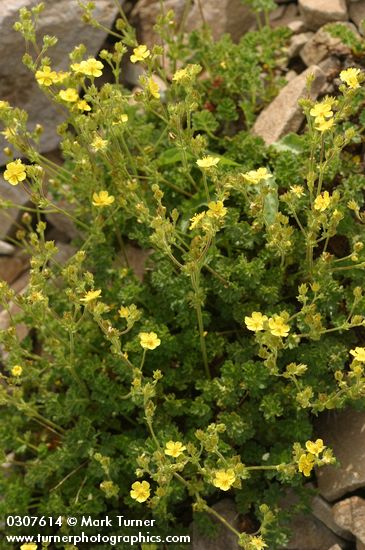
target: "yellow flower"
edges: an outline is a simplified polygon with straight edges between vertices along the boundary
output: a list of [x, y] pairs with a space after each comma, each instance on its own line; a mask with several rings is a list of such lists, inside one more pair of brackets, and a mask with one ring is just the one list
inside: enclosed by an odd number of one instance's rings
[[69, 72], [59, 71], [61, 72], [56, 73], [56, 76], [54, 80], [55, 83], [61, 83], [67, 78], [71, 75], [70, 74]]
[[68, 88], [65, 90], [61, 90], [59, 93], [60, 98], [64, 101], [73, 103], [78, 101], [79, 100], [79, 96], [77, 90], [73, 88]]
[[256, 170], [252, 170], [246, 173], [242, 174], [246, 182], [250, 183], [251, 184], [257, 184], [268, 177], [269, 175], [267, 168], [263, 167], [260, 168]]
[[224, 491], [225, 491], [229, 490], [231, 486], [232, 486], [236, 479], [234, 471], [231, 469], [227, 469], [229, 470], [219, 470], [215, 472], [215, 477], [213, 481], [213, 485], [218, 488], [219, 488]]
[[134, 63], [143, 61], [149, 57], [150, 55], [150, 51], [148, 50], [146, 45], [139, 45], [139, 46], [133, 49], [133, 53], [130, 57], [131, 62]]
[[321, 132], [324, 132], [332, 128], [334, 124], [334, 119], [332, 118], [328, 120], [327, 120], [323, 117], [317, 117], [315, 120], [316, 129]]
[[186, 449], [186, 447], [180, 442], [178, 442], [170, 441], [166, 443], [165, 454], [169, 456], [171, 456], [175, 458], [179, 457]]
[[173, 81], [179, 82], [189, 77], [189, 76], [188, 72], [186, 68], [182, 69], [180, 69], [175, 72], [172, 78]]
[[248, 330], [256, 332], [258, 331], [262, 331], [264, 328], [264, 324], [268, 319], [268, 317], [259, 312], [252, 312], [251, 317], [247, 316], [245, 318], [245, 323], [248, 329]]
[[267, 545], [262, 538], [262, 537], [253, 536], [250, 540], [250, 549], [255, 550], [262, 550], [265, 548], [267, 548]]
[[105, 151], [107, 147], [109, 141], [105, 140], [99, 136], [96, 136], [92, 142], [91, 143], [91, 147], [94, 151], [95, 152], [101, 151]]
[[152, 350], [156, 348], [161, 344], [161, 340], [158, 338], [156, 333], [152, 332], [148, 333], [143, 332], [139, 333], [140, 343], [142, 347], [142, 348]]
[[286, 324], [284, 319], [279, 315], [275, 315], [271, 318], [270, 318], [268, 322], [270, 331], [274, 336], [283, 337], [287, 337], [290, 330], [290, 328], [288, 324]]
[[350, 88], [355, 89], [360, 87], [360, 82], [359, 84], [358, 78], [362, 70], [354, 68], [349, 68], [349, 69], [341, 71], [340, 76], [341, 81], [345, 82], [349, 87]]
[[299, 185], [293, 185], [295, 186], [291, 186], [290, 189], [291, 192], [298, 197], [300, 197], [304, 195], [304, 190], [303, 186]]
[[202, 158], [197, 160], [196, 163], [199, 167], [203, 169], [210, 168], [215, 166], [220, 162], [220, 158], [218, 157], [209, 156], [205, 156]]
[[43, 68], [36, 71], [35, 76], [35, 77], [37, 81], [40, 85], [48, 87], [50, 86], [58, 80], [58, 77], [56, 72], [51, 70], [51, 67], [47, 66], [44, 66]]
[[299, 459], [298, 466], [299, 473], [300, 472], [304, 474], [304, 476], [309, 477], [313, 468], [314, 468], [315, 460], [313, 455], [311, 454], [302, 454]]
[[330, 118], [333, 116], [332, 107], [332, 101], [329, 100], [318, 103], [316, 103], [312, 109], [310, 111], [310, 115], [316, 118], [319, 117], [326, 118]]
[[150, 78], [148, 80], [148, 88], [151, 95], [157, 99], [160, 98], [159, 87], [158, 83], [153, 80], [154, 79]]
[[126, 123], [127, 122], [129, 117], [128, 116], [127, 114], [122, 114], [120, 117], [120, 121], [124, 123]]
[[200, 221], [204, 218], [206, 213], [204, 212], [202, 212], [198, 214], [194, 214], [194, 216], [190, 219], [191, 225], [190, 223], [189, 229], [192, 230], [197, 226], [199, 225]]
[[99, 288], [98, 290], [90, 291], [87, 292], [83, 298], [81, 298], [81, 301], [87, 303], [92, 301], [100, 297], [102, 291]]
[[76, 73], [81, 73], [81, 63], [75, 63], [71, 65], [71, 69]]
[[223, 202], [224, 201], [217, 201], [215, 202], [213, 201], [208, 204], [209, 211], [207, 212], [207, 216], [210, 217], [223, 218], [226, 214], [228, 209], [224, 207]]
[[314, 209], [319, 211], [322, 212], [326, 210], [330, 204], [331, 200], [331, 196], [330, 196], [328, 191], [324, 191], [324, 192], [317, 196], [314, 202]]
[[353, 355], [356, 360], [360, 362], [365, 362], [365, 348], [363, 347], [355, 347], [355, 349], [354, 350], [350, 350], [350, 354]]
[[38, 547], [37, 544], [33, 543], [24, 543], [20, 548], [20, 550], [37, 550]]
[[315, 442], [309, 441], [306, 442], [306, 448], [308, 452], [316, 456], [318, 456], [326, 447], [323, 443], [323, 439], [317, 439]]
[[11, 373], [14, 377], [20, 377], [22, 374], [23, 370], [22, 366], [18, 365], [16, 365], [12, 368]]
[[93, 199], [92, 204], [97, 207], [102, 207], [109, 206], [115, 201], [115, 197], [111, 195], [109, 195], [108, 191], [103, 190], [105, 191], [101, 191], [98, 193], [94, 193], [93, 195]]
[[105, 480], [101, 482], [99, 486], [101, 490], [105, 493], [107, 498], [110, 498], [118, 496], [119, 492], [119, 487], [113, 483], [114, 482], [109, 480]]
[[85, 61], [85, 60], [80, 63], [79, 72], [86, 75], [87, 76], [94, 77], [98, 77], [102, 76], [102, 70], [104, 66], [102, 62], [93, 58], [89, 58], [89, 59]]
[[125, 306], [121, 306], [118, 312], [121, 318], [127, 319], [130, 315], [131, 311], [129, 307]]
[[14, 186], [20, 182], [26, 180], [26, 167], [19, 158], [16, 161], [11, 162], [6, 165], [6, 169], [4, 173], [4, 179]]
[[130, 494], [131, 497], [138, 502], [141, 503], [145, 502], [149, 497], [150, 495], [150, 484], [146, 481], [139, 482], [137, 481], [132, 484]]
[[89, 111], [91, 110], [91, 106], [84, 100], [83, 99], [77, 102], [77, 108], [82, 111]]

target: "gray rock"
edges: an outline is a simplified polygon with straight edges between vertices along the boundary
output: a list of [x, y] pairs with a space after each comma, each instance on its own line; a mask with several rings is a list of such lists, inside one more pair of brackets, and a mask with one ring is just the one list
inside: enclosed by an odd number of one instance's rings
[[[291, 537], [286, 547], [279, 550], [323, 550], [329, 548], [334, 545], [342, 543], [342, 539], [338, 537], [321, 519], [324, 519], [328, 520], [327, 514], [322, 509], [318, 512], [321, 517], [319, 520], [313, 513], [299, 512], [291, 518], [288, 527], [291, 532]], [[293, 489], [289, 489], [285, 492], [285, 496], [279, 502], [279, 506], [284, 510], [293, 510], [299, 504], [300, 500], [298, 496]], [[318, 497], [313, 496], [312, 503]], [[319, 508], [317, 505], [317, 512]]]
[[[234, 40], [238, 40], [255, 22], [255, 18], [251, 10], [240, 2], [240, 0], [204, 0], [199, 7], [198, 3], [194, 3], [187, 17], [184, 29], [188, 31], [201, 26], [204, 21], [212, 28], [213, 36], [217, 38], [226, 32], [230, 33]], [[154, 25], [157, 17], [160, 13], [160, 0], [139, 0], [132, 13], [132, 17], [138, 19], [141, 42], [146, 43], [150, 46], [156, 42], [157, 38], [153, 30]], [[178, 28], [183, 20], [184, 9], [186, 4], [185, 0], [166, 0], [163, 4], [166, 11], [172, 9], [175, 13], [175, 20]]]
[[336, 457], [340, 463], [340, 467], [332, 466], [325, 466], [318, 469], [317, 474], [318, 485], [320, 494], [327, 500], [331, 502], [340, 498], [344, 495], [365, 486], [365, 412], [356, 411], [348, 408], [342, 411], [331, 412], [322, 414], [317, 424], [316, 431], [316, 436], [324, 439], [326, 445], [332, 448]]
[[352, 533], [361, 544], [365, 544], [365, 500], [359, 497], [355, 496], [336, 503], [333, 507], [333, 519], [340, 527]]
[[343, 550], [342, 547], [337, 544], [333, 545], [335, 546], [330, 546], [332, 547], [327, 550]]
[[[193, 523], [193, 544], [192, 546], [193, 550], [217, 550], [221, 549], [228, 550], [239, 550], [237, 539], [237, 536], [225, 527], [219, 521], [214, 518], [213, 521], [217, 523], [218, 527], [217, 537], [213, 538], [203, 537], [197, 530]], [[238, 519], [238, 514], [233, 500], [226, 498], [213, 506], [214, 509], [221, 515], [234, 527], [239, 530]]]
[[311, 96], [314, 100], [321, 91], [322, 88], [325, 83], [325, 76], [322, 70], [318, 66], [314, 65], [289, 82], [279, 93], [269, 106], [258, 116], [253, 128], [254, 133], [262, 137], [267, 145], [273, 143], [289, 132], [293, 132], [298, 131], [304, 119], [303, 111], [297, 102], [308, 94], [306, 85], [308, 76], [312, 74], [314, 78], [311, 90]]
[[28, 268], [29, 264], [28, 260], [24, 256], [18, 255], [20, 256], [4, 257], [0, 257], [0, 280], [5, 281], [9, 284], [13, 282]]
[[293, 519], [290, 525], [290, 528], [293, 534], [287, 545], [284, 550], [317, 550], [330, 548], [334, 545], [339, 544], [343, 541], [325, 525], [311, 514], [300, 514]]
[[[46, 214], [46, 221], [59, 231], [59, 233], [63, 234], [66, 238], [73, 239], [79, 236], [79, 231], [74, 222], [66, 213], [60, 212], [52, 212]], [[70, 205], [65, 201], [60, 201], [58, 202], [54, 201], [50, 198], [53, 204], [54, 204], [63, 211], [67, 212], [71, 210]]]
[[357, 27], [359, 31], [362, 35], [365, 35], [365, 30], [361, 23], [365, 18], [365, 0], [361, 0], [357, 2], [349, 4], [349, 15], [350, 19], [354, 22]]
[[300, 56], [307, 66], [317, 64], [331, 55], [349, 55], [351, 52], [350, 48], [344, 45], [339, 38], [332, 37], [325, 29], [321, 28], [312, 36], [300, 51]]
[[307, 29], [306, 25], [302, 19], [296, 19], [288, 23], [288, 27], [293, 33], [294, 34], [302, 33], [306, 31]]
[[276, 17], [270, 16], [271, 26], [274, 28], [283, 26], [284, 27], [290, 24], [290, 23], [298, 18], [299, 14], [298, 8], [296, 4], [289, 4], [285, 6], [280, 6], [279, 9], [284, 8], [281, 14], [277, 10]]
[[340, 537], [344, 539], [349, 541], [353, 541], [354, 537], [352, 533], [347, 529], [343, 527], [334, 520], [332, 506], [325, 500], [321, 496], [317, 495], [311, 500], [311, 510], [313, 515], [324, 524], [333, 532]]
[[325, 73], [328, 80], [333, 80], [333, 78], [338, 76], [341, 67], [341, 63], [338, 58], [334, 56], [330, 56], [325, 59], [318, 64], [322, 71]]
[[293, 70], [289, 70], [285, 75], [285, 79], [288, 83], [289, 82], [298, 76], [298, 74], [297, 72]]
[[289, 43], [288, 52], [288, 57], [291, 59], [295, 57], [299, 54], [302, 49], [302, 48], [306, 46], [313, 36], [313, 32], [305, 32], [307, 33], [303, 33], [297, 34], [292, 36]]
[[299, 0], [299, 8], [305, 22], [310, 29], [317, 29], [329, 22], [344, 21], [348, 19], [346, 0]]
[[[21, 60], [25, 50], [23, 37], [12, 29], [14, 23], [18, 18], [18, 10], [22, 7], [31, 8], [38, 4], [38, 0], [13, 0], [9, 2], [1, 2], [0, 23], [0, 49], [1, 53], [0, 68], [0, 99], [9, 101], [12, 105], [25, 109], [29, 114], [29, 122], [31, 127], [38, 123], [44, 125], [44, 132], [41, 141], [41, 151], [48, 151], [55, 148], [59, 141], [55, 128], [65, 118], [58, 106], [53, 105], [50, 100], [40, 89], [32, 73], [23, 65]], [[86, 24], [81, 21], [81, 11], [76, 0], [47, 0], [45, 9], [39, 19], [39, 38], [45, 34], [54, 35], [59, 38], [59, 43], [49, 51], [53, 67], [58, 70], [63, 70], [67, 68], [69, 61], [67, 54], [77, 45], [81, 43], [85, 44], [90, 54], [95, 55], [105, 39], [105, 33]], [[96, 4], [95, 16], [104, 25], [110, 28], [118, 12], [115, 2], [111, 0], [97, 0]], [[0, 143], [0, 164], [6, 160], [2, 152], [5, 142], [1, 136]]]
[[55, 244], [58, 250], [55, 256], [54, 257], [54, 261], [55, 261], [62, 265], [66, 263], [77, 251], [77, 249], [73, 246], [69, 244], [61, 242], [56, 242]]
[[15, 251], [15, 247], [9, 243], [4, 241], [0, 240], [0, 255], [12, 255]]
[[[16, 205], [23, 206], [29, 202], [29, 198], [22, 185], [14, 186], [11, 185], [0, 176], [0, 206], [3, 201]], [[7, 208], [9, 207], [0, 208], [0, 239], [3, 240], [6, 236], [10, 234], [13, 227], [20, 213], [19, 209], [15, 206]]]

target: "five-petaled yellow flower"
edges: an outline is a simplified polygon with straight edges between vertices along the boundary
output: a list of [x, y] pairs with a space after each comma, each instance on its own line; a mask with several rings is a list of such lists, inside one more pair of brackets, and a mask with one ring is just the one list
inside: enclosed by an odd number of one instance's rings
[[77, 108], [82, 111], [89, 111], [91, 110], [91, 106], [84, 100], [83, 99], [77, 102]]
[[325, 118], [331, 118], [333, 115], [332, 109], [332, 105], [333, 101], [331, 100], [326, 100], [315, 104], [313, 108], [310, 111], [310, 115], [316, 118], [318, 117]]
[[258, 331], [262, 331], [264, 328], [264, 324], [268, 319], [268, 317], [260, 312], [255, 311], [251, 313], [251, 317], [247, 316], [245, 316], [245, 323], [248, 329], [248, 330], [256, 332]]
[[365, 362], [365, 348], [363, 347], [355, 347], [355, 349], [354, 350], [350, 350], [350, 354], [353, 355], [356, 360], [360, 362]]
[[99, 288], [98, 290], [90, 291], [87, 292], [81, 300], [83, 302], [87, 303], [97, 299], [98, 298], [99, 298], [102, 292]]
[[102, 76], [102, 70], [104, 66], [102, 62], [93, 58], [89, 58], [71, 66], [72, 69], [79, 73], [92, 77], [98, 77]]
[[180, 442], [179, 442], [170, 441], [166, 443], [165, 451], [164, 451], [166, 455], [176, 458], [183, 454], [184, 450], [186, 450], [186, 447]]
[[157, 99], [160, 98], [159, 87], [158, 83], [153, 80], [153, 78], [149, 78], [148, 81], [148, 89], [151, 95]]
[[360, 87], [360, 84], [358, 78], [361, 73], [361, 70], [356, 68], [351, 68], [341, 71], [340, 76], [341, 81], [345, 82], [347, 84], [349, 88], [355, 89]]
[[188, 72], [186, 68], [182, 69], [180, 69], [175, 72], [172, 78], [173, 81], [179, 82], [189, 77], [189, 76]]
[[158, 337], [156, 333], [152, 332], [147, 333], [142, 331], [139, 335], [140, 341], [140, 345], [145, 349], [153, 350], [158, 347], [161, 343], [161, 341]]
[[304, 474], [304, 476], [309, 477], [313, 468], [314, 468], [315, 463], [315, 459], [313, 455], [311, 454], [302, 454], [299, 459], [298, 463], [298, 467], [299, 471], [300, 472]]
[[118, 312], [121, 318], [128, 319], [131, 313], [131, 311], [130, 307], [126, 306], [121, 306]]
[[37, 550], [38, 547], [37, 544], [33, 543], [24, 543], [20, 548], [20, 550]]
[[97, 207], [102, 207], [109, 206], [114, 203], [115, 199], [114, 195], [109, 195], [108, 191], [104, 190], [98, 193], [94, 193], [93, 196], [92, 204]]
[[270, 331], [274, 336], [283, 337], [287, 337], [289, 333], [290, 329], [290, 327], [280, 315], [274, 315], [273, 317], [269, 319], [268, 323]]
[[20, 377], [22, 374], [23, 370], [22, 366], [18, 365], [15, 365], [11, 370], [11, 374], [15, 377]]
[[139, 45], [139, 46], [133, 49], [133, 53], [130, 57], [131, 62], [134, 63], [141, 62], [148, 58], [150, 55], [150, 50], [148, 50], [146, 45]]
[[94, 152], [103, 151], [105, 151], [108, 145], [108, 140], [106, 140], [100, 137], [101, 136], [96, 136], [92, 142], [91, 143], [91, 148], [92, 148]]
[[318, 456], [326, 447], [324, 444], [322, 439], [317, 439], [315, 442], [309, 441], [306, 442], [306, 448], [308, 452], [316, 456]]
[[200, 168], [205, 169], [210, 168], [215, 166], [219, 163], [220, 159], [219, 157], [208, 156], [204, 156], [203, 158], [197, 160], [196, 163]]
[[252, 170], [246, 173], [242, 174], [245, 181], [251, 184], [257, 184], [268, 177], [270, 175], [266, 167], [262, 167], [256, 170]]
[[226, 214], [228, 209], [224, 207], [223, 201], [215, 201], [217, 202], [211, 201], [213, 202], [209, 202], [208, 206], [209, 210], [206, 215], [211, 218], [213, 217], [216, 218], [223, 218]]
[[26, 167], [19, 158], [12, 162], [11, 162], [6, 165], [6, 169], [4, 173], [4, 179], [14, 186], [26, 179]]
[[299, 185], [292, 185], [294, 186], [290, 186], [290, 190], [295, 196], [299, 198], [300, 197], [305, 195], [303, 186]]
[[37, 81], [40, 85], [48, 87], [52, 85], [54, 83], [58, 82], [58, 76], [56, 72], [52, 71], [51, 67], [47, 66], [44, 66], [44, 67], [36, 71], [35, 76], [35, 77]]
[[62, 90], [59, 92], [59, 96], [63, 101], [73, 103], [79, 101], [79, 96], [77, 90], [74, 88], [67, 88], [66, 90]]
[[322, 212], [326, 210], [330, 204], [331, 202], [331, 196], [330, 196], [328, 191], [324, 191], [324, 192], [317, 196], [314, 202], [314, 209], [319, 211]]
[[327, 120], [323, 117], [317, 117], [315, 120], [316, 128], [318, 131], [323, 132], [330, 130], [333, 126], [334, 124], [334, 120], [335, 119], [331, 118]]
[[262, 538], [263, 537], [253, 536], [250, 540], [250, 549], [255, 550], [262, 550], [265, 548], [267, 548], [267, 545]]
[[141, 503], [145, 502], [149, 497], [150, 495], [150, 485], [147, 481], [143, 481], [141, 482], [137, 481], [132, 484], [130, 494], [131, 497], [138, 502]]
[[229, 469], [227, 470], [219, 470], [215, 472], [215, 476], [213, 481], [213, 485], [218, 488], [224, 491], [228, 491], [235, 481], [236, 477], [234, 471], [235, 470]]

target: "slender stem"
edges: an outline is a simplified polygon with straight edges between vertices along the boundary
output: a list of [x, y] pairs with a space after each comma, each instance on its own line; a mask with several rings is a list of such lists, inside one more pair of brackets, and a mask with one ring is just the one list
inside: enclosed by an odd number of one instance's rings
[[205, 372], [208, 379], [211, 379], [211, 375], [208, 362], [206, 346], [205, 338], [205, 334], [203, 320], [202, 312], [199, 295], [200, 288], [199, 283], [199, 272], [196, 272], [191, 275], [191, 280], [193, 289], [195, 293], [195, 306], [197, 317], [199, 333], [200, 340], [200, 344]]
[[214, 509], [209, 506], [206, 504], [204, 504], [204, 507], [207, 512], [215, 517], [228, 529], [238, 537], [240, 537], [241, 533], [236, 529], [221, 515]]

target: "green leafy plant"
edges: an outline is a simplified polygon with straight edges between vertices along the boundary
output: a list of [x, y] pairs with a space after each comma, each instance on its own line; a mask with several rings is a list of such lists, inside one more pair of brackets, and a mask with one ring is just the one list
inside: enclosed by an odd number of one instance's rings
[[[235, 498], [239, 512], [251, 515], [258, 523], [255, 533], [234, 531], [243, 549], [274, 548], [286, 542], [277, 501], [287, 486], [300, 487], [315, 467], [335, 462], [331, 451], [320, 438], [313, 441], [312, 417], [322, 411], [360, 403], [364, 396], [365, 349], [359, 345], [363, 327], [364, 216], [362, 210], [364, 181], [360, 164], [353, 159], [361, 131], [362, 72], [354, 67], [341, 72], [340, 95], [319, 101], [301, 100], [308, 124], [303, 136], [288, 136], [269, 148], [247, 130], [256, 114], [274, 92], [272, 70], [279, 53], [257, 45], [268, 44], [268, 27], [247, 35], [238, 46], [225, 37], [215, 45], [207, 41], [206, 30], [171, 40], [172, 14], [160, 18], [158, 28], [170, 48], [140, 46], [122, 11], [117, 26], [115, 46], [94, 59], [80, 46], [71, 52], [68, 72], [54, 72], [48, 50], [56, 41], [48, 36], [39, 47], [36, 42], [35, 21], [42, 9], [22, 10], [17, 28], [38, 53], [23, 59], [46, 94], [65, 111], [65, 122], [58, 127], [64, 164], [60, 167], [38, 152], [37, 143], [41, 130], [28, 131], [26, 114], [2, 101], [0, 115], [8, 145], [9, 162], [3, 177], [12, 185], [23, 185], [32, 202], [25, 211], [14, 242], [31, 256], [30, 280], [26, 291], [19, 296], [3, 281], [0, 286], [0, 301], [11, 317], [10, 328], [0, 333], [6, 364], [0, 392], [2, 408], [1, 449], [12, 465], [1, 481], [2, 511], [54, 515], [102, 514], [128, 510], [129, 517], [156, 517], [162, 534], [179, 525], [187, 529], [193, 516], [211, 515], [228, 524], [211, 505], [229, 491]], [[72, 220], [79, 235], [73, 242], [78, 251], [63, 265], [57, 261], [57, 245], [47, 237], [46, 213], [58, 212]], [[124, 56], [144, 68], [138, 91], [130, 92], [118, 82]], [[127, 261], [130, 243], [150, 252], [143, 280], [137, 278]], [[116, 81], [98, 86], [98, 79], [108, 64]], [[20, 343], [15, 328], [23, 322], [32, 332]], [[86, 21], [96, 26], [90, 4], [84, 6]], [[260, 65], [263, 74], [259, 82], [250, 78]], [[255, 52], [249, 60], [240, 58], [246, 47]], [[210, 89], [223, 70], [225, 83]], [[249, 89], [249, 107], [243, 94]]]

